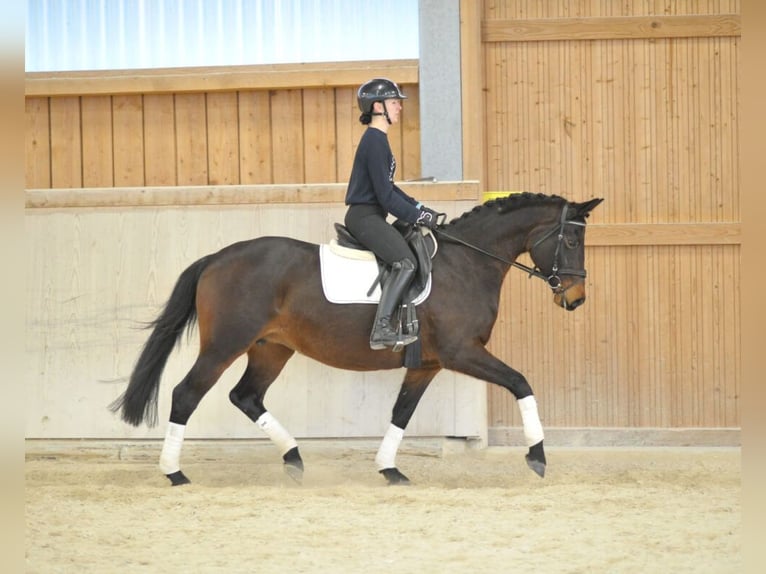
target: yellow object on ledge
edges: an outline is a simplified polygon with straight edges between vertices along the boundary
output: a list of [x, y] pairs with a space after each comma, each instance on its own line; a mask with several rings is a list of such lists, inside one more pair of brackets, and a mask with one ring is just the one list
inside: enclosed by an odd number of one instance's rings
[[523, 193], [523, 191], [487, 191], [482, 194], [482, 203], [485, 203], [491, 200], [498, 199], [509, 196], [509, 195], [517, 193]]

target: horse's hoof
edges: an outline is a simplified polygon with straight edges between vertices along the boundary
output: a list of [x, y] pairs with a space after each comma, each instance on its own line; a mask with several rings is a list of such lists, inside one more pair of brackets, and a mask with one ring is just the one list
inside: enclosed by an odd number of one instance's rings
[[539, 461], [533, 460], [527, 455], [526, 458], [527, 465], [539, 476], [544, 479], [545, 470], [546, 468], [546, 464]]
[[303, 466], [294, 464], [290, 462], [285, 462], [283, 467], [286, 474], [299, 485], [302, 485], [303, 473]]
[[406, 485], [410, 484], [410, 480], [402, 473], [395, 467], [391, 468], [383, 469], [379, 471], [386, 479], [389, 485]]
[[299, 453], [298, 448], [294, 447], [283, 455], [285, 473], [298, 484], [302, 484], [304, 465]]
[[544, 477], [546, 466], [546, 460], [543, 445], [543, 441], [540, 442], [530, 447], [528, 452], [525, 456], [527, 464], [536, 474], [542, 478]]
[[186, 484], [190, 484], [191, 481], [185, 476], [183, 472], [179, 470], [173, 473], [165, 475], [171, 482], [171, 486], [177, 486]]

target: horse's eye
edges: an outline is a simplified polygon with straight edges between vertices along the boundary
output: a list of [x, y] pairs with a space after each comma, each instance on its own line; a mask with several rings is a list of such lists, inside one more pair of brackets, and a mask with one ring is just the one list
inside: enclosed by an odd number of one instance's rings
[[564, 241], [565, 245], [568, 249], [574, 249], [579, 247], [580, 243], [579, 239], [575, 237], [564, 237]]

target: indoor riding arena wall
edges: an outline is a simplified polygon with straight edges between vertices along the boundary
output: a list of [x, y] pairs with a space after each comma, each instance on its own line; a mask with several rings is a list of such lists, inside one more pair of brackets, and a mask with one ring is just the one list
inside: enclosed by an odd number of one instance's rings
[[[227, 68], [26, 75], [27, 274], [27, 438], [150, 438], [163, 436], [164, 427], [133, 429], [106, 408], [123, 390], [148, 331], [140, 328], [156, 316], [181, 271], [196, 259], [233, 242], [264, 235], [285, 235], [321, 244], [334, 236], [333, 223], [343, 221], [345, 187], [357, 142], [362, 133], [355, 93], [357, 85], [378, 74], [398, 78], [408, 96], [402, 122], [390, 134], [402, 188], [436, 208], [454, 215], [473, 208], [479, 195], [478, 182], [405, 182], [420, 177], [417, 61], [267, 66]], [[296, 437], [381, 436], [387, 427], [403, 372], [352, 373], [331, 369], [303, 357], [292, 359], [265, 403]], [[486, 437], [486, 385], [463, 376], [444, 372], [430, 390], [408, 430], [408, 435]], [[189, 427], [189, 436], [201, 438], [263, 438], [255, 426], [228, 401], [228, 393], [244, 369], [244, 359], [238, 360], [202, 402]], [[169, 360], [160, 391], [160, 421], [169, 414], [170, 392], [195, 360], [196, 331]]]
[[[738, 444], [741, 423], [740, 288], [741, 233], [739, 144], [740, 10], [739, 1], [559, 2], [526, 2], [522, 0], [486, 0], [475, 10], [481, 37], [484, 115], [483, 188], [487, 190], [521, 190], [557, 194], [579, 201], [597, 196], [606, 200], [591, 216], [586, 237], [587, 303], [572, 313], [561, 313], [544, 290], [535, 288], [522, 273], [511, 270], [503, 292], [500, 315], [489, 348], [527, 376], [537, 395], [547, 439], [558, 444]], [[499, 388], [489, 388], [489, 444], [519, 444], [520, 417], [514, 400]]]
[[[415, 183], [417, 196], [455, 217], [481, 201], [482, 192], [523, 190], [561, 195], [576, 201], [603, 196], [606, 200], [591, 216], [586, 237], [587, 303], [570, 314], [554, 306], [549, 291], [511, 268], [489, 349], [528, 378], [537, 396], [547, 442], [560, 445], [738, 445], [741, 422], [740, 289], [741, 225], [738, 158], [740, 2], [550, 2], [460, 1], [463, 161], [463, 182]], [[391, 135], [400, 181], [421, 178], [418, 61], [26, 75], [27, 132], [28, 336], [28, 436], [77, 436], [82, 422], [52, 424], [49, 417], [98, 416], [96, 436], [125, 436], [124, 425], [104, 414], [105, 404], [121, 391], [145, 333], [135, 327], [153, 317], [180, 271], [196, 257], [232, 241], [269, 232], [326, 242], [343, 213], [342, 194], [360, 133], [353, 89], [372, 74], [397, 77], [408, 95], [402, 122]], [[420, 404], [420, 421], [407, 432], [483, 436], [496, 445], [523, 445], [516, 401], [504, 390], [442, 372]], [[302, 413], [313, 400], [351, 404], [338, 425], [294, 420], [300, 433], [382, 434], [400, 373], [368, 375], [389, 380], [385, 398], [359, 406], [367, 390], [349, 391], [360, 382], [357, 374], [321, 370], [322, 389], [344, 387], [338, 396], [300, 390]], [[199, 432], [235, 436], [253, 431], [244, 419], [234, 432], [223, 387], [222, 398], [203, 400], [199, 414], [210, 419]], [[289, 364], [283, 388], [314, 374], [314, 363]], [[190, 356], [171, 358], [164, 391], [185, 373]], [[361, 430], [355, 419], [375, 418], [375, 431]], [[80, 292], [86, 287], [98, 293], [92, 303]], [[470, 420], [442, 433], [452, 420]], [[202, 415], [204, 408], [218, 408], [222, 414]]]

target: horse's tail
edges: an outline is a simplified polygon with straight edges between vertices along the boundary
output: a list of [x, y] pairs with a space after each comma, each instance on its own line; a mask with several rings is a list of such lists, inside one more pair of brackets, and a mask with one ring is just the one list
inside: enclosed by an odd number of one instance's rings
[[150, 428], [157, 424], [157, 409], [159, 384], [167, 359], [186, 328], [192, 325], [197, 316], [197, 312], [195, 303], [197, 286], [200, 276], [209, 263], [211, 254], [200, 259], [183, 271], [176, 283], [169, 299], [160, 315], [147, 326], [154, 328], [142, 351], [131, 375], [127, 390], [108, 407], [114, 413], [121, 411], [121, 418], [128, 423], [138, 427], [145, 419]]

